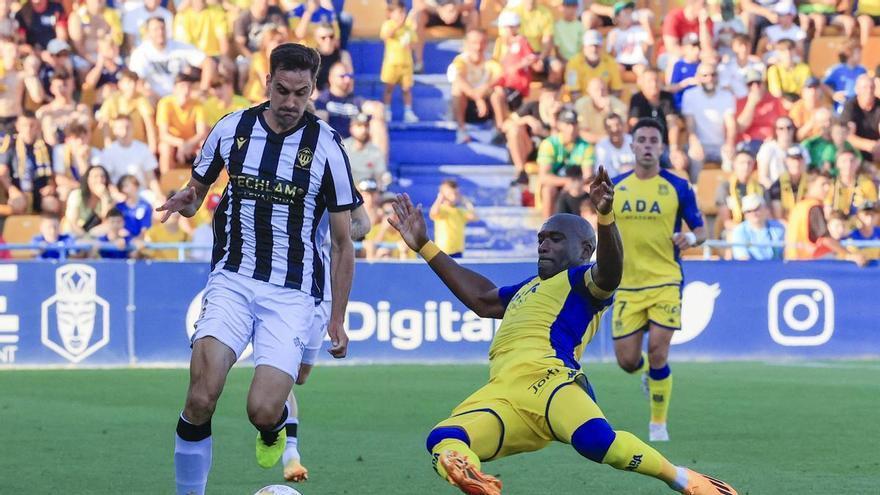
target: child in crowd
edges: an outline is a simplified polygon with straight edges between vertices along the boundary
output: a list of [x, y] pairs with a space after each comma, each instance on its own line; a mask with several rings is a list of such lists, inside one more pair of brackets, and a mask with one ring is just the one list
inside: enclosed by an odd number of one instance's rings
[[386, 109], [386, 120], [391, 121], [391, 101], [394, 87], [399, 85], [403, 93], [404, 107], [404, 121], [412, 123], [419, 120], [413, 110], [412, 88], [414, 84], [414, 64], [411, 44], [417, 39], [415, 29], [407, 20], [406, 3], [402, 0], [391, 0], [388, 4], [388, 19], [382, 25], [380, 31], [380, 37], [385, 43], [385, 49], [380, 76], [381, 80], [384, 84], [384, 102]]

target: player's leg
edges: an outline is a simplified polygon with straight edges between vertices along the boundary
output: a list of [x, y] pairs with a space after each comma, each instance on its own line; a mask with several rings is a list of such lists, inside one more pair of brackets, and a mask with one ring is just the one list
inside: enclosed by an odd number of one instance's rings
[[190, 366], [190, 383], [184, 409], [179, 417], [176, 432], [174, 457], [177, 494], [203, 494], [212, 462], [211, 418], [225, 383], [228, 372], [237, 359], [234, 351], [213, 337], [205, 337], [194, 342]]
[[649, 327], [648, 358], [649, 363], [648, 382], [650, 401], [651, 416], [649, 429], [651, 441], [669, 441], [669, 436], [666, 426], [672, 390], [673, 380], [670, 367], [668, 363], [668, 356], [673, 330], [652, 322]]
[[294, 383], [294, 377], [287, 372], [269, 365], [258, 365], [255, 369], [254, 375], [248, 395], [247, 404], [248, 417], [259, 433], [257, 439], [257, 460], [262, 467], [269, 468], [275, 465], [282, 456], [286, 442], [286, 432], [284, 428], [289, 414], [286, 399]]
[[612, 310], [612, 335], [617, 362], [622, 369], [631, 374], [646, 373], [648, 367], [646, 355], [642, 352], [643, 346], [643, 335], [648, 323], [648, 315], [645, 306], [645, 297], [644, 291], [621, 291], [617, 292]]
[[612, 428], [589, 393], [589, 384], [581, 374], [577, 381], [561, 386], [552, 394], [547, 410], [547, 421], [557, 439], [572, 445], [579, 454], [592, 461], [608, 465], [622, 471], [632, 471], [661, 480], [674, 490], [690, 495], [736, 495], [735, 490], [727, 484], [674, 465], [656, 450], [630, 433]]
[[500, 494], [501, 482], [493, 477], [481, 473], [481, 461], [491, 459], [499, 453], [503, 439], [504, 426], [498, 414], [487, 408], [464, 413], [445, 420], [432, 429], [426, 440], [426, 448], [431, 453], [433, 466], [439, 476], [467, 493], [474, 495], [491, 495]]
[[253, 317], [248, 306], [251, 294], [238, 275], [221, 271], [210, 275], [203, 300], [201, 314], [196, 324], [196, 331], [192, 338], [193, 346], [190, 368], [190, 382], [185, 406], [178, 421], [175, 443], [175, 477], [179, 494], [203, 494], [212, 460], [211, 419], [218, 399], [224, 386], [227, 374], [248, 343], [253, 325]]

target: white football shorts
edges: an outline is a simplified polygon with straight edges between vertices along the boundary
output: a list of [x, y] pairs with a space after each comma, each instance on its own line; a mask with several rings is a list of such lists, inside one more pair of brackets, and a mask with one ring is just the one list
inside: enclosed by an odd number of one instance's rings
[[268, 365], [286, 372], [296, 380], [306, 346], [311, 337], [313, 320], [316, 309], [314, 297], [299, 290], [282, 287], [250, 278], [225, 270], [216, 270], [209, 275], [201, 310], [191, 342], [210, 336], [215, 338], [232, 349], [238, 359], [248, 344], [253, 343], [255, 366]]
[[326, 337], [332, 303], [332, 301], [323, 301], [315, 308], [310, 338], [306, 345], [302, 360], [302, 364], [314, 365], [319, 352]]

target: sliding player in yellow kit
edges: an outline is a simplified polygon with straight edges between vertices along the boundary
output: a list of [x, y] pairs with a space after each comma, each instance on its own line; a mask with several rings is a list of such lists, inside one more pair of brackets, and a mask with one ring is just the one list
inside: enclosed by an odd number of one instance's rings
[[[637, 122], [632, 131], [633, 141], [632, 148], [637, 161], [634, 170], [614, 178], [615, 197], [614, 211], [624, 244], [625, 259], [622, 279], [615, 298], [612, 323], [612, 335], [619, 366], [629, 373], [641, 373], [649, 391], [650, 407], [649, 441], [669, 441], [667, 418], [672, 389], [672, 374], [667, 360], [673, 332], [681, 328], [681, 309], [682, 273], [679, 257], [680, 250], [698, 245], [706, 240], [706, 233], [694, 193], [687, 180], [660, 168], [659, 161], [664, 150], [662, 126], [657, 120], [645, 118]], [[648, 332], [648, 353], [643, 353], [643, 337]], [[690, 226], [691, 232], [681, 233], [682, 219]]]
[[584, 347], [596, 332], [600, 318], [620, 280], [623, 268], [623, 250], [612, 210], [614, 190], [606, 171], [601, 167], [590, 189], [590, 200], [599, 212], [597, 263], [588, 262], [597, 247], [597, 238], [591, 226], [581, 217], [566, 214], [554, 215], [542, 227], [538, 235], [538, 275], [512, 286], [498, 288], [490, 280], [458, 264], [428, 239], [422, 207], [414, 207], [407, 195], [398, 196], [394, 205], [396, 217], [389, 220], [411, 249], [418, 251], [438, 276], [465, 305], [483, 318], [504, 318], [490, 348], [490, 381], [453, 410], [452, 416], [439, 424], [428, 434], [427, 443], [437, 474], [469, 495], [501, 495], [501, 481], [481, 472], [481, 462], [519, 453], [539, 450], [554, 440], [570, 444], [589, 460], [660, 479], [674, 490], [689, 495], [736, 495], [735, 490], [725, 483], [670, 463], [658, 452], [628, 432], [613, 430], [596, 404], [591, 387], [578, 362]]

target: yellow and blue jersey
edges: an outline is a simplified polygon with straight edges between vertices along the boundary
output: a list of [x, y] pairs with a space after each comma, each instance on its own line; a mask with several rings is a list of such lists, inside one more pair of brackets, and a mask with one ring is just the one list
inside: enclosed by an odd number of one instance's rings
[[692, 229], [703, 226], [703, 218], [697, 206], [694, 192], [688, 181], [662, 169], [657, 176], [642, 180], [631, 171], [613, 179], [615, 186], [613, 207], [617, 225], [623, 241], [624, 253], [624, 266], [620, 290], [634, 290], [681, 284], [682, 276], [678, 249], [672, 241], [673, 234], [681, 230], [682, 220]]
[[580, 369], [579, 362], [584, 347], [596, 333], [602, 313], [611, 304], [612, 298], [600, 299], [593, 295], [587, 283], [592, 264], [566, 270], [546, 280], [542, 280], [536, 276], [515, 285], [499, 288], [499, 295], [506, 308], [501, 325], [490, 346], [490, 376], [495, 376], [510, 365], [526, 362], [545, 362], [549, 359], [558, 359], [567, 368]]

